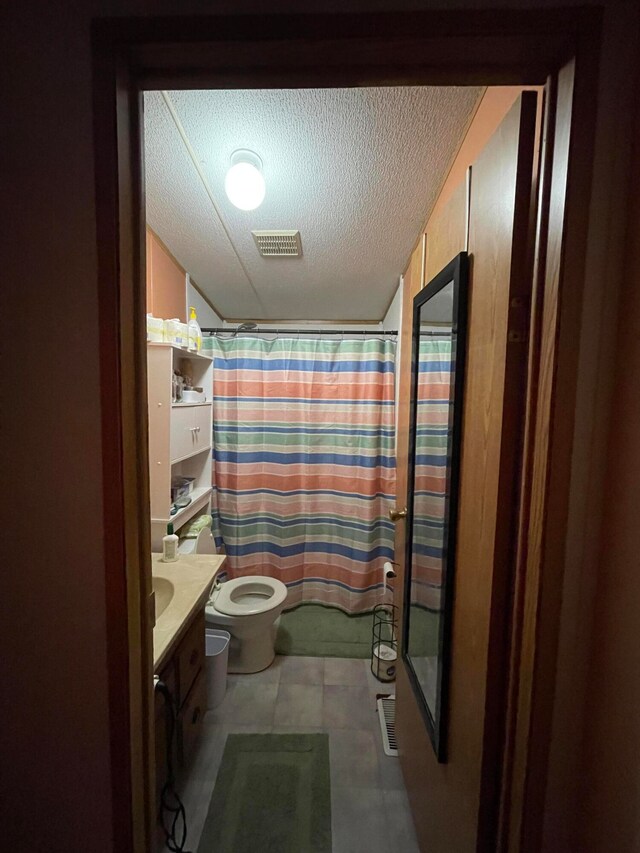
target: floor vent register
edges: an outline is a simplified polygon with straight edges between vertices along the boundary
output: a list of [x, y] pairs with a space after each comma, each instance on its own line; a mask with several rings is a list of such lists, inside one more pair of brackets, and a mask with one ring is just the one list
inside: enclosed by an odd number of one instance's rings
[[389, 756], [398, 756], [395, 723], [396, 714], [395, 703], [395, 696], [377, 698], [377, 707], [381, 728], [383, 746], [385, 754]]

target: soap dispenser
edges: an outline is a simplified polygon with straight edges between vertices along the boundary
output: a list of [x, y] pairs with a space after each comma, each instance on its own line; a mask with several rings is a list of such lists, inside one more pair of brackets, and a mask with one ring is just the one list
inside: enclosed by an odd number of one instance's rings
[[174, 562], [178, 560], [178, 536], [174, 534], [173, 526], [170, 522], [167, 527], [167, 534], [163, 538], [163, 562]]
[[202, 345], [202, 335], [200, 327], [197, 321], [197, 316], [195, 308], [192, 306], [190, 309], [190, 315], [188, 327], [188, 349], [199, 352]]

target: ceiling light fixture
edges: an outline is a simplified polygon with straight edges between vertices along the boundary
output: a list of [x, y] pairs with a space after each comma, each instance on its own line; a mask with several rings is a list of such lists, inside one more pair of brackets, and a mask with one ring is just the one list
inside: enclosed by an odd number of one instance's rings
[[240, 149], [233, 152], [231, 156], [231, 165], [225, 177], [225, 193], [233, 205], [242, 210], [247, 211], [253, 210], [260, 206], [264, 199], [266, 190], [264, 178], [262, 174], [262, 162], [259, 156], [250, 150]]

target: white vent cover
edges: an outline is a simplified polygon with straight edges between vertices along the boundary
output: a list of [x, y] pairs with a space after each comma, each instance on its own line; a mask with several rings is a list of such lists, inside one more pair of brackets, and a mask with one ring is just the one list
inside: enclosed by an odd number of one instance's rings
[[253, 230], [252, 234], [259, 251], [263, 257], [300, 257], [302, 253], [300, 234], [298, 230], [276, 230], [268, 231], [264, 230], [258, 231]]
[[395, 696], [383, 697], [377, 699], [377, 708], [380, 722], [384, 753], [388, 756], [398, 756], [399, 752], [396, 738], [395, 721]]

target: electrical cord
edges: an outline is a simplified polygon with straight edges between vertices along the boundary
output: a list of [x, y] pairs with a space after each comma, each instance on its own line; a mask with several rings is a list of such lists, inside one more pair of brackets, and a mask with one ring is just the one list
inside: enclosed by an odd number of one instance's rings
[[[165, 836], [167, 849], [175, 853], [191, 853], [185, 849], [187, 835], [187, 827], [186, 810], [175, 788], [175, 778], [172, 759], [172, 746], [176, 725], [176, 714], [174, 700], [170, 690], [156, 675], [154, 681], [154, 689], [162, 694], [165, 702], [169, 721], [166, 740], [167, 778], [161, 792], [160, 819]], [[167, 818], [170, 822], [169, 829], [167, 825]], [[177, 834], [181, 830], [179, 839]]]

